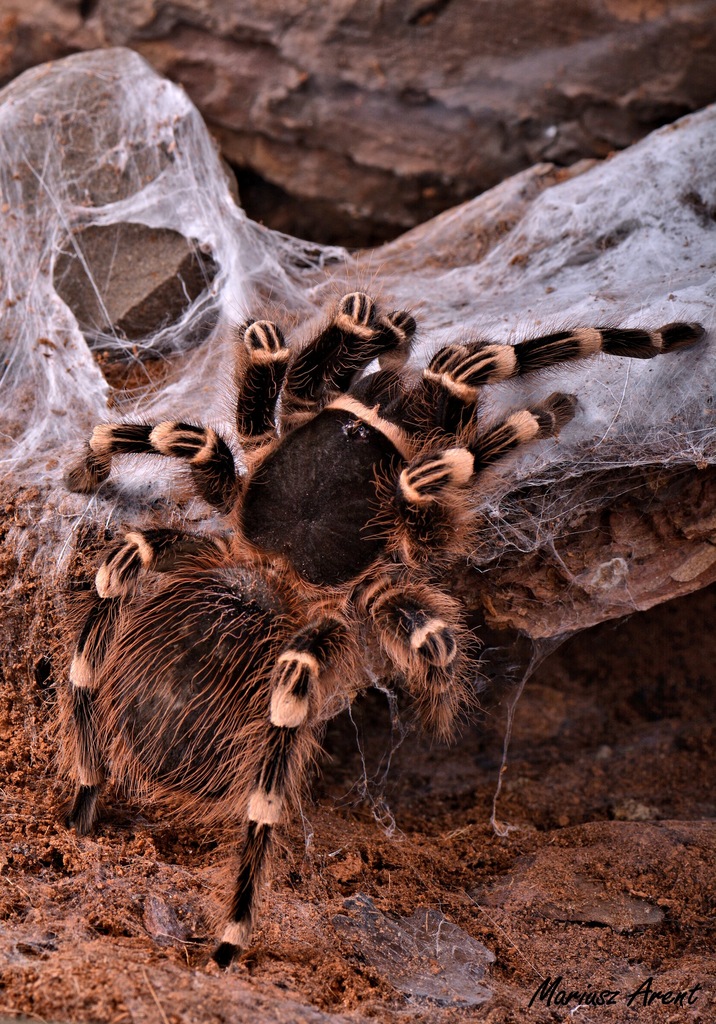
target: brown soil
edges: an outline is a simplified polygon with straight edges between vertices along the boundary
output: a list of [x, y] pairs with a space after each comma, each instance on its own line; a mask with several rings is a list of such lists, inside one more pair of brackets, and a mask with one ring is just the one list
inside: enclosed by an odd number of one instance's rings
[[[621, 1022], [626, 1021], [715, 1022], [714, 889], [716, 854], [713, 717], [716, 591], [712, 588], [617, 624], [606, 624], [572, 639], [543, 663], [519, 699], [497, 813], [506, 835], [497, 835], [490, 823], [510, 693], [497, 697], [452, 747], [432, 746], [412, 732], [397, 747], [385, 697], [375, 692], [331, 725], [325, 744], [330, 755], [298, 822], [290, 825], [252, 949], [224, 975], [209, 962], [213, 928], [210, 913], [232, 848], [213, 833], [194, 834], [162, 819], [159, 811], [109, 795], [102, 825], [94, 836], [80, 839], [57, 823], [63, 791], [55, 772], [55, 676], [62, 671], [63, 651], [52, 647], [56, 619], [52, 604], [23, 604], [37, 589], [29, 576], [6, 615], [0, 712], [3, 820], [0, 854], [0, 1017], [16, 1020], [131, 1022], [359, 1021], [534, 1021]], [[433, 908], [496, 955], [485, 979], [493, 995], [480, 1007], [460, 1007], [458, 987], [441, 1002], [406, 996], [391, 984], [391, 967], [381, 966], [336, 918], [354, 913], [343, 905], [358, 892], [368, 895], [378, 909], [399, 925], [419, 907]], [[560, 990], [616, 990], [615, 1005], [561, 1005]], [[647, 997], [626, 998], [650, 977], [650, 989], [673, 994], [644, 1006]], [[560, 979], [550, 1003], [533, 995], [546, 978]], [[424, 967], [437, 976], [447, 968], [438, 959]]]

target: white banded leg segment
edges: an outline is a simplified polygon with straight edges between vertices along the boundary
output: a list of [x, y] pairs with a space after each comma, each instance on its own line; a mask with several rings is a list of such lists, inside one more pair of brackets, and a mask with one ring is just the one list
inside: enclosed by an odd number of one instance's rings
[[534, 440], [558, 435], [561, 428], [571, 421], [576, 411], [577, 401], [574, 396], [561, 393], [554, 393], [543, 403], [530, 409], [521, 410], [514, 413], [503, 422], [476, 438], [469, 446], [474, 456], [476, 470], [493, 464], [513, 451], [520, 446]]
[[602, 350], [607, 354], [632, 358], [650, 358], [696, 344], [705, 336], [705, 329], [701, 324], [695, 323], [675, 322], [663, 326], [657, 330], [640, 330], [636, 329], [604, 328], [600, 330], [602, 341]]
[[95, 670], [86, 656], [82, 653], [76, 650], [71, 663], [69, 673], [69, 678], [73, 687], [81, 689], [94, 689], [96, 685]]
[[448, 346], [436, 353], [424, 373], [425, 379], [441, 383], [444, 388], [466, 403], [471, 403], [476, 400], [478, 387], [506, 380], [518, 373], [518, 365], [514, 347], [505, 345], [477, 343], [472, 345], [454, 345]]
[[604, 327], [600, 328], [579, 328], [536, 338], [517, 344], [514, 348], [520, 374], [572, 360], [586, 358], [600, 352], [621, 357], [649, 359], [661, 354], [697, 343], [704, 335], [704, 329], [701, 324], [676, 322], [664, 326], [657, 330], [650, 330]]
[[153, 450], [149, 439], [152, 429], [151, 425], [145, 424], [121, 423], [119, 424], [99, 424], [94, 429], [88, 443], [90, 449], [98, 458], [110, 458], [115, 455], [126, 453], [140, 453]]
[[97, 675], [105, 656], [108, 644], [113, 634], [119, 612], [120, 601], [114, 600], [100, 600], [96, 599], [86, 618], [78, 638], [69, 674], [71, 684], [75, 689], [92, 690], [97, 687]]
[[402, 367], [408, 359], [417, 327], [415, 319], [407, 310], [397, 310], [389, 313], [380, 319], [383, 327], [383, 334], [387, 341], [378, 353], [380, 369], [389, 369], [396, 370]]
[[87, 688], [73, 688], [71, 696], [72, 704], [72, 720], [75, 733], [75, 777], [80, 786], [88, 787], [97, 786], [103, 781], [104, 775], [100, 762], [96, 738], [96, 732], [94, 720], [94, 692]]
[[596, 328], [577, 328], [527, 340], [514, 346], [514, 350], [517, 361], [517, 373], [524, 374], [543, 369], [561, 363], [588, 358], [603, 350], [603, 332]]
[[151, 431], [150, 441], [154, 450], [163, 455], [187, 460], [192, 463], [201, 464], [211, 460], [219, 445], [218, 435], [210, 428], [181, 422], [165, 421], [156, 425]]
[[318, 678], [320, 666], [317, 658], [308, 651], [290, 650], [284, 652], [279, 656], [273, 675], [270, 711], [270, 721], [273, 726], [293, 729], [297, 728], [307, 719], [310, 687]]
[[339, 307], [335, 320], [336, 327], [345, 333], [354, 335], [365, 340], [371, 340], [375, 332], [376, 310], [375, 305], [372, 300], [367, 294], [360, 292], [354, 292], [343, 296], [339, 303]]
[[679, 322], [666, 325], [658, 330], [650, 330], [619, 328], [580, 328], [526, 341], [515, 346], [521, 373], [576, 359], [586, 358], [599, 352], [621, 357], [649, 359], [669, 351], [695, 344], [704, 336], [704, 329], [700, 324]]
[[534, 413], [527, 410], [522, 410], [513, 414], [502, 423], [481, 435], [469, 446], [475, 458], [475, 470], [491, 465], [509, 454], [521, 445], [539, 437], [541, 428], [540, 420]]
[[256, 914], [260, 886], [271, 847], [272, 825], [261, 825], [249, 820], [245, 838], [239, 857], [238, 869], [227, 920], [220, 943], [213, 954], [213, 958], [220, 967], [227, 967], [239, 952], [249, 944]]
[[274, 826], [280, 822], [284, 806], [284, 801], [282, 796], [274, 791], [269, 792], [257, 787], [250, 795], [247, 808], [247, 819], [259, 825], [267, 825]]
[[454, 662], [458, 652], [456, 624], [457, 607], [455, 601], [433, 587], [402, 584], [386, 575], [365, 589], [359, 598], [358, 605], [375, 623], [387, 652], [398, 667], [406, 671], [421, 664], [426, 664], [446, 669]]
[[249, 796], [246, 812], [247, 822], [246, 840], [240, 855], [238, 875], [228, 921], [220, 944], [213, 955], [217, 963], [225, 967], [248, 942], [256, 910], [259, 886], [270, 850], [272, 830], [281, 821], [289, 793], [295, 792], [306, 757], [306, 731], [311, 685], [330, 661], [343, 636], [344, 626], [338, 619], [324, 618], [296, 632], [290, 642], [277, 658], [272, 679], [270, 722], [263, 736], [258, 772], [254, 787]]
[[232, 922], [227, 925], [223, 931], [221, 940], [222, 944], [227, 944], [240, 950], [245, 948], [249, 945], [252, 929], [252, 921], [245, 919], [238, 922]]
[[66, 817], [67, 827], [75, 827], [81, 835], [87, 833], [92, 826], [100, 786], [104, 779], [103, 759], [97, 735], [94, 702], [101, 667], [114, 632], [120, 608], [120, 601], [95, 599], [80, 633], [70, 670], [70, 686], [66, 741], [68, 754], [72, 759], [74, 777], [78, 787], [72, 807]]
[[321, 402], [333, 395], [347, 392], [357, 373], [377, 357], [393, 353], [400, 364], [407, 356], [415, 324], [410, 314], [397, 310], [385, 316], [380, 314], [373, 300], [363, 292], [354, 292], [343, 297], [333, 318], [303, 349], [297, 352], [290, 365], [284, 387], [282, 409], [282, 424], [292, 429], [304, 422]]
[[149, 440], [151, 426], [144, 424], [101, 424], [95, 427], [85, 447], [81, 459], [71, 466], [65, 474], [65, 483], [71, 491], [82, 493], [91, 493], [110, 476], [112, 458], [115, 454], [144, 452], [152, 450]]
[[455, 447], [447, 450], [422, 455], [413, 460], [400, 474], [398, 486], [401, 497], [410, 504], [422, 505], [439, 499], [442, 493], [448, 488], [465, 486], [469, 481], [474, 471], [474, 457], [468, 449]]
[[286, 346], [283, 333], [275, 323], [267, 320], [258, 320], [245, 323], [239, 330], [235, 381], [236, 385], [236, 421], [238, 434], [244, 443], [256, 444], [264, 441], [275, 434], [275, 409], [291, 356], [291, 350]]
[[152, 565], [155, 555], [152, 546], [141, 532], [128, 532], [125, 536], [124, 543], [110, 554], [99, 567], [95, 580], [96, 591], [101, 598], [127, 597], [134, 588], [137, 576]]
[[150, 435], [152, 450], [158, 454], [183, 460], [189, 463], [196, 490], [205, 501], [222, 512], [228, 512], [233, 506], [239, 485], [237, 478], [232, 452], [226, 443], [212, 428], [179, 422], [164, 421], [152, 428]]
[[419, 656], [431, 664], [444, 668], [451, 664], [455, 658], [457, 651], [457, 646], [454, 632], [448, 623], [438, 618], [429, 618], [421, 624], [413, 622], [410, 637], [410, 646]]
[[539, 429], [536, 437], [541, 438], [558, 436], [561, 429], [574, 418], [577, 406], [577, 398], [573, 395], [562, 393], [554, 393], [538, 406], [534, 407], [528, 411], [537, 419]]
[[239, 334], [250, 360], [255, 363], [278, 362], [286, 362], [290, 356], [290, 351], [286, 346], [285, 339], [282, 331], [275, 323], [265, 320], [247, 321], [240, 329]]

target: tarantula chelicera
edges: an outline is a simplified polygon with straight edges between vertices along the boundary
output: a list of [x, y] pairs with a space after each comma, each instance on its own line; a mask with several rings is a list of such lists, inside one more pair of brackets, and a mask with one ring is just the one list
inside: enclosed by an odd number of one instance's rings
[[[524, 443], [556, 435], [575, 413], [575, 397], [560, 393], [486, 427], [477, 415], [480, 387], [594, 353], [647, 359], [697, 342], [704, 332], [699, 324], [672, 323], [654, 331], [581, 328], [508, 345], [476, 340], [438, 350], [418, 379], [403, 370], [417, 325], [408, 311], [383, 312], [365, 293], [344, 295], [331, 319], [303, 348], [288, 348], [278, 325], [265, 320], [247, 321], [235, 332], [236, 429], [249, 467], [239, 474], [227, 443], [209, 427], [180, 422], [102, 424], [95, 428], [79, 461], [67, 472], [71, 490], [90, 493], [107, 479], [115, 454], [154, 454], [186, 460], [197, 494], [227, 517], [227, 536], [202, 537], [165, 529], [129, 531], [102, 561], [72, 664], [64, 724], [65, 748], [77, 788], [65, 821], [82, 834], [92, 829], [101, 786], [109, 769], [120, 780], [143, 783], [201, 821], [232, 823], [242, 835], [226, 923], [213, 959], [226, 966], [249, 941], [275, 828], [297, 798], [309, 764], [317, 756], [322, 722], [368, 684], [364, 651], [372, 637], [407, 690], [425, 727], [447, 738], [461, 709], [469, 702], [477, 670], [460, 606], [438, 583], [443, 569], [470, 552], [471, 508], [465, 492], [479, 481], [480, 472]], [[380, 370], [363, 372], [377, 358]]]

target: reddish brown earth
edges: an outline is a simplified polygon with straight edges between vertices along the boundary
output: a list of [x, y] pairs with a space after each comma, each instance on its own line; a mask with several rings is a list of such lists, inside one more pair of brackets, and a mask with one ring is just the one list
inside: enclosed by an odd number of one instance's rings
[[[304, 820], [289, 825], [253, 948], [224, 975], [209, 963], [213, 927], [210, 915], [232, 845], [213, 832], [194, 834], [112, 793], [97, 835], [81, 839], [58, 824], [58, 807], [66, 792], [56, 777], [55, 688], [67, 659], [66, 643], [57, 641], [57, 600], [43, 597], [29, 567], [5, 612], [0, 708], [2, 829], [0, 856], [0, 1012], [10, 1020], [130, 1022], [364, 1021], [598, 1022], [714, 1022], [714, 997], [716, 798], [714, 794], [714, 684], [716, 589], [702, 591], [621, 622], [602, 625], [568, 641], [542, 663], [519, 699], [496, 817], [512, 829], [498, 836], [490, 824], [510, 694], [487, 691], [484, 710], [452, 747], [432, 746], [412, 732], [397, 746], [383, 784], [386, 755], [396, 746], [384, 695], [375, 692], [331, 725], [325, 743], [330, 756], [303, 809]], [[485, 977], [493, 996], [480, 1007], [459, 1007], [455, 986], [442, 1003], [404, 996], [344, 922], [353, 913], [343, 905], [359, 892], [369, 896], [377, 909], [401, 926], [420, 907], [435, 909], [496, 956]], [[544, 980], [562, 977], [557, 989], [617, 991], [615, 1005], [581, 1006], [530, 999]], [[650, 990], [673, 994], [645, 1006], [643, 993], [627, 1005], [627, 997], [651, 977]], [[443, 977], [449, 963], [428, 958], [417, 965], [430, 976]], [[0, 567], [6, 585], [17, 566], [8, 554]]]

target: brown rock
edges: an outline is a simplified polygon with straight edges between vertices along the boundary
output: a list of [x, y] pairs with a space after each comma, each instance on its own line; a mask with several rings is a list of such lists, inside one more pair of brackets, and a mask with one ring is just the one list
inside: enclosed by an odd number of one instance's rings
[[75, 50], [108, 44], [130, 46], [145, 56], [158, 71], [183, 84], [219, 139], [227, 159], [246, 171], [245, 186], [266, 217], [265, 190], [280, 210], [271, 224], [304, 237], [366, 244], [391, 237], [542, 159], [568, 165], [583, 157], [601, 157], [631, 144], [653, 129], [716, 99], [716, 20], [713, 0], [689, 3], [684, 0], [578, 0], [520, 0], [510, 3], [433, 2], [343, 3], [257, 2], [228, 5], [220, 0], [150, 0], [129, 4], [101, 0], [94, 6], [50, 0], [28, 5], [13, 0], [0, 25], [0, 81], [34, 64]]
[[178, 318], [210, 283], [215, 271], [210, 262], [178, 232], [148, 228], [141, 224], [122, 223], [106, 227], [88, 227], [75, 233], [70, 243], [56, 257], [54, 268], [54, 282], [58, 294], [73, 311], [84, 334], [90, 343], [101, 345], [103, 335], [117, 332], [133, 342], [158, 332], [170, 322]]

